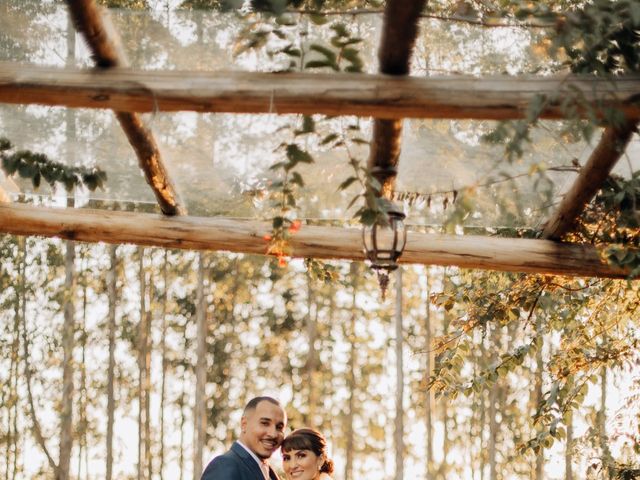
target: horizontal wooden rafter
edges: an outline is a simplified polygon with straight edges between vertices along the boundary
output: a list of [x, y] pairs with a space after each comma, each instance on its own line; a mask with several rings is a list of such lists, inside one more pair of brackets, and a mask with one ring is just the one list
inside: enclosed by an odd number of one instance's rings
[[[262, 237], [272, 231], [270, 222], [198, 217], [168, 217], [159, 215], [117, 211], [40, 207], [15, 204], [0, 204], [0, 232], [21, 235], [36, 235], [88, 242], [125, 243], [172, 248], [203, 250], [217, 250], [253, 254], [265, 254], [267, 245]], [[530, 239], [514, 239], [474, 236], [457, 236], [409, 232], [406, 248], [401, 263], [449, 265], [467, 268], [576, 276], [624, 277], [627, 272], [602, 261], [597, 249], [590, 245], [563, 244], [554, 241]], [[318, 226], [305, 226], [292, 237], [293, 256], [329, 259], [364, 260], [361, 233], [359, 229]]]
[[[130, 112], [181, 111], [247, 113], [288, 113], [371, 116], [379, 118], [469, 118], [502, 120], [522, 117], [528, 105], [538, 94], [551, 96], [563, 91], [579, 90], [586, 101], [600, 109], [617, 108], [624, 112], [628, 119], [640, 118], [640, 75], [620, 77], [615, 82], [602, 78], [569, 76], [555, 77], [527, 76], [498, 76], [477, 78], [468, 76], [436, 77], [425, 78], [362, 74], [221, 72], [173, 71], [145, 71], [116, 68], [101, 70], [64, 69], [0, 62], [0, 102], [18, 104], [37, 104], [83, 108], [96, 108]], [[542, 118], [559, 119], [565, 116], [560, 105], [550, 102], [541, 114]]]

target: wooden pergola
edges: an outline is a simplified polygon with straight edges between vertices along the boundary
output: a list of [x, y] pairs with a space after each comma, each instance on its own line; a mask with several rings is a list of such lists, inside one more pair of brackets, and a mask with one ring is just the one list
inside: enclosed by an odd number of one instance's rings
[[[189, 216], [164, 165], [160, 149], [138, 113], [154, 111], [180, 111], [250, 113], [290, 113], [369, 116], [375, 118], [368, 166], [381, 182], [383, 195], [392, 194], [399, 160], [403, 118], [475, 119], [500, 120], [522, 118], [534, 96], [542, 94], [557, 99], [563, 91], [579, 90], [592, 109], [604, 115], [605, 109], [614, 108], [622, 111], [627, 121], [618, 128], [607, 127], [574, 183], [543, 227], [542, 239], [495, 238], [480, 236], [455, 236], [409, 232], [407, 244], [401, 263], [431, 264], [518, 272], [623, 278], [629, 271], [606, 264], [595, 246], [559, 242], [565, 233], [569, 232], [586, 204], [593, 198], [628, 145], [640, 118], [640, 105], [632, 100], [640, 96], [640, 76], [630, 76], [611, 79], [567, 75], [560, 77], [409, 77], [409, 62], [418, 31], [418, 23], [425, 1], [387, 0], [379, 55], [380, 74], [289, 74], [174, 71], [151, 72], [128, 69], [117, 34], [93, 0], [67, 0], [75, 25], [90, 46], [97, 69], [86, 70], [0, 63], [0, 102], [113, 110], [133, 149], [163, 215], [85, 209], [51, 208], [9, 203], [7, 193], [0, 191], [0, 232], [22, 235], [38, 235], [90, 242], [125, 243], [163, 247], [265, 254], [264, 235], [270, 232], [271, 223]], [[307, 226], [292, 238], [293, 256], [351, 260], [364, 260], [359, 229]], [[566, 116], [560, 102], [548, 101], [540, 118], [560, 119]]]

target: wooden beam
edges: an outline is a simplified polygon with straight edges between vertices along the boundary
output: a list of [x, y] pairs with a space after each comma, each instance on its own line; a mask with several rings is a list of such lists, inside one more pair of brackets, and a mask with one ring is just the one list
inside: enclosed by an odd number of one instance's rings
[[[427, 0], [388, 0], [385, 7], [382, 34], [378, 53], [380, 73], [398, 76], [407, 76], [410, 69], [410, 60], [418, 33], [418, 22]], [[369, 170], [381, 185], [380, 195], [390, 199], [394, 189], [400, 153], [403, 119], [376, 118], [374, 119], [368, 164]]]
[[[141, 118], [135, 113], [116, 110], [116, 116], [137, 156], [147, 182], [152, 189], [163, 213], [167, 215], [185, 214], [186, 210], [182, 204], [172, 181], [162, 160], [160, 152], [152, 132], [146, 128]], [[69, 11], [79, 32], [83, 34], [91, 51], [97, 66], [105, 68], [125, 66], [127, 62], [120, 46], [119, 38], [108, 17], [103, 16], [101, 8], [92, 0], [67, 0]]]
[[[551, 77], [531, 76], [491, 76], [478, 78], [462, 76], [420, 78], [362, 74], [288, 73], [163, 71], [143, 71], [120, 68], [87, 70], [56, 68], [0, 62], [0, 102], [15, 104], [37, 104], [134, 112], [177, 111], [248, 113], [288, 113], [371, 116], [385, 118], [439, 118], [462, 119], [470, 118], [500, 120], [522, 118], [527, 106], [537, 94], [551, 96], [577, 88], [594, 109], [616, 108], [624, 112], [628, 118], [640, 118], [640, 103], [632, 100], [640, 97], [640, 75], [632, 75], [611, 79], [568, 75]], [[541, 119], [561, 119], [566, 116], [557, 103], [550, 102], [542, 112]]]
[[597, 145], [591, 154], [586, 164], [580, 171], [578, 176], [558, 207], [546, 223], [543, 230], [542, 237], [546, 239], [558, 240], [565, 234], [573, 229], [574, 224], [586, 205], [592, 200], [610, 173], [616, 163], [623, 154], [633, 134], [637, 129], [637, 124], [633, 122], [627, 122], [619, 128], [609, 127], [605, 129]]
[[[202, 250], [215, 250], [264, 255], [268, 247], [262, 236], [272, 231], [271, 222], [235, 220], [222, 218], [176, 217], [131, 212], [81, 209], [57, 209], [15, 204], [0, 204], [0, 232], [18, 235], [34, 235], [88, 242], [124, 243], [171, 248]], [[590, 245], [564, 244], [546, 240], [497, 238], [493, 237], [440, 235], [409, 232], [406, 248], [401, 263], [449, 265], [465, 268], [575, 276], [623, 277], [629, 272], [602, 262], [597, 249]], [[363, 261], [361, 229], [314, 226], [305, 226], [292, 237], [293, 256]]]

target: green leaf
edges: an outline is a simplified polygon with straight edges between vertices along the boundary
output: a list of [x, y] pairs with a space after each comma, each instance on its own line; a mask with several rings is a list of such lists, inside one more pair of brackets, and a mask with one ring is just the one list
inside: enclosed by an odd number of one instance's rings
[[313, 163], [314, 161], [313, 157], [309, 153], [305, 151], [300, 149], [296, 144], [289, 144], [286, 149], [287, 153], [287, 158], [293, 163]]
[[[347, 207], [347, 210], [349, 210], [361, 196], [359, 193], [358, 195], [354, 196], [350, 202]], [[358, 213], [355, 214], [358, 215]]]
[[358, 180], [358, 178], [354, 176], [352, 176], [348, 178], [339, 185], [338, 190], [344, 190], [346, 189], [356, 181]]
[[326, 61], [318, 60], [314, 60], [307, 62], [304, 66], [304, 68], [316, 68], [333, 67], [333, 66], [330, 62]]
[[335, 22], [331, 27], [331, 28], [335, 33], [337, 36], [342, 37], [348, 37], [349, 35], [348, 30], [345, 24], [340, 22]]
[[322, 141], [321, 140], [320, 145], [325, 145], [331, 142], [337, 138], [338, 138], [338, 134], [334, 133], [331, 133], [324, 137]]
[[309, 19], [316, 25], [323, 25], [329, 22], [328, 18], [325, 15], [317, 14], [311, 14], [310, 16], [309, 14]]
[[2, 158], [2, 167], [7, 176], [13, 175], [17, 171], [18, 163], [19, 159], [14, 156], [7, 156]]
[[297, 25], [297, 23], [293, 17], [290, 15], [285, 14], [278, 16], [275, 21], [278, 25], [287, 26], [293, 26]]
[[300, 187], [304, 187], [304, 182], [302, 176], [297, 172], [292, 172], [292, 177], [290, 181], [292, 183], [299, 185]]
[[323, 55], [331, 64], [335, 64], [337, 57], [335, 52], [328, 48], [322, 45], [313, 43], [309, 46], [310, 50], [315, 51]]
[[378, 213], [373, 210], [369, 209], [365, 209], [360, 215], [360, 222], [364, 225], [373, 225], [376, 221], [378, 215], [376, 214]]

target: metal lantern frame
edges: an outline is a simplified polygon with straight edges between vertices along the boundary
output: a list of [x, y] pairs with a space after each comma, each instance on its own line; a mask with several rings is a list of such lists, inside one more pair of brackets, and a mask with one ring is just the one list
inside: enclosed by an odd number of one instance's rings
[[[383, 299], [385, 298], [387, 289], [389, 282], [389, 273], [397, 269], [398, 267], [397, 261], [402, 254], [406, 245], [406, 228], [404, 224], [405, 214], [399, 209], [393, 208], [386, 213], [388, 219], [385, 223], [377, 222], [369, 226], [365, 225], [362, 230], [364, 251], [367, 259], [371, 263], [370, 267], [376, 272], [381, 290]], [[390, 245], [380, 245], [381, 236], [380, 231], [390, 231], [392, 235]]]

